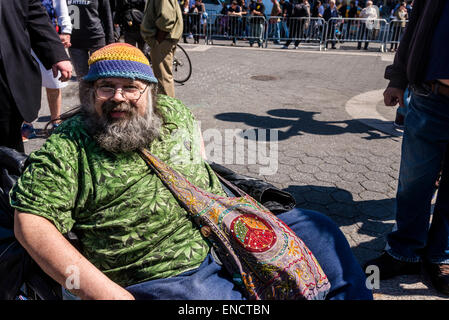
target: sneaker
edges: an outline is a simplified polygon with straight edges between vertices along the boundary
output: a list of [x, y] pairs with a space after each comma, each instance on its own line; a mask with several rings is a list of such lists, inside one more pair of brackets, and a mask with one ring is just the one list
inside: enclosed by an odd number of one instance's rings
[[283, 44], [282, 49], [288, 49], [288, 46], [284, 45]]
[[24, 123], [21, 129], [22, 137], [25, 137], [27, 140], [28, 142], [28, 139], [32, 139], [37, 137], [36, 132], [32, 124]]
[[444, 294], [449, 295], [449, 264], [437, 264], [426, 262], [424, 264], [424, 269], [429, 276], [432, 283], [436, 290]]
[[380, 276], [380, 280], [384, 280], [392, 278], [396, 276], [403, 275], [419, 274], [421, 271], [421, 263], [417, 262], [405, 262], [392, 258], [388, 253], [384, 252], [381, 256], [375, 259], [369, 261], [364, 264], [363, 269], [366, 273], [368, 266], [374, 265], [379, 268]]
[[398, 128], [403, 130], [404, 126], [404, 123], [405, 117], [401, 114], [397, 112], [396, 115], [394, 122], [394, 126]]
[[297, 46], [295, 46], [294, 49], [296, 50], [300, 47]]

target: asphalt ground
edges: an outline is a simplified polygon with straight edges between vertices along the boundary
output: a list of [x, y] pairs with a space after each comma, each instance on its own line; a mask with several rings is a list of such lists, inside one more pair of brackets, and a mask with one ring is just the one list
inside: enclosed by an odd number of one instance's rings
[[[299, 207], [320, 211], [330, 217], [344, 233], [357, 259], [361, 263], [380, 255], [385, 246], [385, 236], [394, 226], [394, 208], [400, 158], [401, 132], [393, 128], [394, 110], [383, 105], [382, 92], [388, 82], [383, 77], [385, 67], [394, 59], [391, 53], [381, 53], [374, 45], [369, 51], [359, 51], [343, 44], [336, 50], [320, 51], [312, 45], [305, 45], [298, 50], [282, 50], [275, 46], [260, 49], [238, 42], [236, 48], [217, 42], [213, 46], [184, 44], [192, 61], [193, 71], [191, 78], [184, 84], [175, 86], [176, 96], [190, 108], [200, 122], [208, 154], [216, 161], [239, 173], [261, 178], [293, 194]], [[433, 290], [426, 275], [401, 276], [381, 283], [374, 291], [375, 299], [390, 300], [441, 300], [449, 298]], [[78, 104], [76, 81], [71, 81], [63, 91], [63, 111], [67, 111]], [[40, 130], [50, 118], [44, 92], [39, 117], [33, 124]], [[36, 150], [45, 142], [45, 135], [38, 129], [39, 137], [25, 142], [26, 152]]]

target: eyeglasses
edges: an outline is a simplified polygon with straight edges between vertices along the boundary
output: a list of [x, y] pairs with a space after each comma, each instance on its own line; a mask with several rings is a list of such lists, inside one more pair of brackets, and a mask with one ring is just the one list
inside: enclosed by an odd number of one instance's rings
[[109, 86], [100, 86], [95, 89], [95, 91], [97, 98], [106, 100], [111, 98], [115, 96], [116, 92], [120, 92], [120, 93], [125, 99], [132, 100], [139, 100], [142, 94], [145, 92], [148, 87], [148, 84], [143, 90], [139, 90], [139, 88], [133, 86], [129, 86], [122, 88], [116, 88]]

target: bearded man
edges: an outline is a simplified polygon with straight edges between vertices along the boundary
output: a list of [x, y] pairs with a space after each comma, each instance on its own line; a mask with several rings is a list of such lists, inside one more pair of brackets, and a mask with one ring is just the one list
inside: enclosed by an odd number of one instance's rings
[[[178, 100], [162, 95], [156, 96], [157, 84], [148, 61], [140, 50], [127, 44], [117, 43], [105, 47], [95, 52], [89, 60], [90, 69], [80, 86], [81, 113], [63, 122], [40, 149], [30, 155], [28, 167], [11, 192], [11, 204], [15, 209], [15, 233], [18, 240], [45, 272], [79, 298], [88, 299], [244, 299], [245, 295], [210, 252], [210, 244], [190, 219], [188, 214], [135, 150], [144, 147], [195, 185], [214, 194], [227, 196], [216, 175], [201, 155], [201, 140], [197, 124], [191, 112]], [[327, 299], [372, 299], [371, 293], [365, 286], [365, 277], [343, 235], [331, 220], [317, 212], [295, 209], [277, 216], [298, 233], [320, 263], [332, 286]], [[72, 230], [79, 238], [81, 245], [79, 251], [62, 235]], [[80, 286], [73, 286], [67, 283], [68, 272], [75, 272]]]

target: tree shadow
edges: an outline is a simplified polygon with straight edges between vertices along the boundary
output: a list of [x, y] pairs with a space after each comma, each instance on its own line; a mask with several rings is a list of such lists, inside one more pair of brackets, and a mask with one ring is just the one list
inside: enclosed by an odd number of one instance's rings
[[[379, 131], [364, 124], [357, 120], [329, 121], [321, 121], [314, 119], [315, 115], [320, 114], [320, 112], [312, 111], [306, 111], [298, 109], [275, 109], [267, 111], [268, 116], [239, 112], [231, 112], [218, 114], [214, 117], [222, 121], [243, 123], [251, 127], [270, 130], [278, 130], [278, 141], [286, 140], [291, 137], [305, 134], [322, 135], [337, 135], [349, 133], [364, 134], [369, 134], [362, 139], [370, 140], [377, 139], [396, 138], [396, 135]], [[381, 121], [389, 126], [390, 122]], [[242, 136], [247, 139], [251, 139], [250, 137]]]

